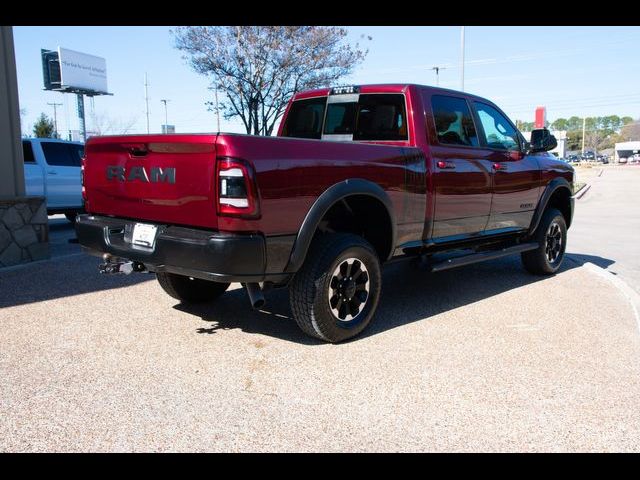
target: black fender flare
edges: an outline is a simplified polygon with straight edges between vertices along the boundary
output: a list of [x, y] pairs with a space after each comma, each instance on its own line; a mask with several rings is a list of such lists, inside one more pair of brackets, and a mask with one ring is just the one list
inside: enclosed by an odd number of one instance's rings
[[[558, 190], [565, 187], [569, 193], [569, 197], [572, 198], [572, 188], [568, 181], [562, 177], [556, 177], [547, 184], [543, 193], [539, 201], [530, 225], [528, 232], [529, 235], [533, 235], [539, 224], [543, 214], [552, 195]], [[573, 201], [570, 206], [571, 208], [571, 216], [573, 216]]]
[[375, 198], [384, 204], [391, 221], [392, 239], [390, 257], [393, 253], [396, 236], [396, 222], [392, 203], [388, 195], [379, 185], [365, 179], [355, 178], [344, 180], [331, 186], [318, 197], [308, 212], [303, 221], [293, 246], [289, 261], [285, 269], [285, 273], [295, 273], [302, 265], [318, 225], [324, 216], [334, 204], [342, 199], [352, 195], [367, 195]]

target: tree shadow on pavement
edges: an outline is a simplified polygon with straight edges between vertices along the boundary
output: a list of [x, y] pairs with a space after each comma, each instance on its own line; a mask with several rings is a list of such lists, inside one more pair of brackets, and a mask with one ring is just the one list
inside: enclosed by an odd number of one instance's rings
[[[529, 275], [522, 266], [518, 255], [436, 273], [429, 273], [419, 269], [410, 261], [391, 264], [384, 268], [382, 294], [376, 314], [368, 328], [354, 341], [417, 321], [427, 321], [434, 316], [511, 290], [542, 281], [549, 277]], [[174, 308], [200, 317], [209, 325], [197, 329], [198, 333], [212, 334], [220, 330], [234, 329], [271, 336], [285, 340], [310, 345], [316, 345], [324, 343], [308, 337], [301, 332], [293, 319], [289, 304], [288, 290], [284, 289], [273, 290], [265, 294], [267, 304], [258, 311], [251, 310], [245, 289], [236, 289], [225, 294], [214, 304], [190, 305], [177, 304]], [[603, 267], [612, 264], [611, 260], [589, 255], [573, 255], [567, 258], [557, 275], [590, 262]]]

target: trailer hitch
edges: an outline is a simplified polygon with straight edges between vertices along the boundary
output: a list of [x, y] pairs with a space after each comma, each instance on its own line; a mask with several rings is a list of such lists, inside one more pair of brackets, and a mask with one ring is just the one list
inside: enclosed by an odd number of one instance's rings
[[146, 270], [145, 265], [139, 262], [135, 262], [106, 254], [102, 256], [105, 263], [99, 264], [98, 268], [101, 274], [123, 274], [128, 275], [133, 272], [142, 272]]

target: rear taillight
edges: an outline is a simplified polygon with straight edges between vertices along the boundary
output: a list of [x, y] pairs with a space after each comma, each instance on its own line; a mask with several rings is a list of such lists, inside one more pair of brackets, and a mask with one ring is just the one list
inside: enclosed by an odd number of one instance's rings
[[86, 161], [85, 157], [82, 157], [81, 162], [81, 168], [80, 172], [81, 176], [81, 182], [82, 190], [81, 188], [83, 202], [86, 202], [87, 198], [85, 186], [85, 161]]
[[218, 161], [217, 171], [218, 189], [218, 200], [217, 211], [219, 215], [236, 216], [246, 218], [255, 218], [259, 216], [259, 203], [254, 171], [249, 163], [239, 159], [223, 158]]

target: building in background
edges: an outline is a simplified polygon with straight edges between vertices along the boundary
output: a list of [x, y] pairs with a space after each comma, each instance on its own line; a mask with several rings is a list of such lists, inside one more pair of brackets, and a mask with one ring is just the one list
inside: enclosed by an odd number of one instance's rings
[[614, 160], [616, 163], [620, 163], [620, 159], [622, 158], [626, 159], [636, 154], [640, 153], [640, 141], [630, 141], [626, 142], [616, 143], [614, 149], [615, 149]]

